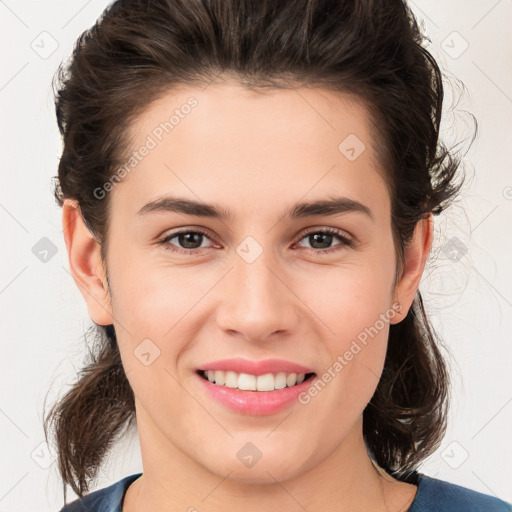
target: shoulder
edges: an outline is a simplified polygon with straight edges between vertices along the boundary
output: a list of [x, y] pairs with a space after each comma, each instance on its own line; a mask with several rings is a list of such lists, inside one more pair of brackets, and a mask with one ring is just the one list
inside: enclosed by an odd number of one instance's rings
[[121, 505], [125, 494], [130, 484], [138, 478], [142, 473], [132, 475], [128, 476], [109, 486], [92, 492], [81, 499], [77, 499], [63, 507], [59, 512], [121, 512]]
[[427, 476], [422, 474], [418, 474], [418, 490], [415, 498], [408, 512], [501, 512], [512, 512], [512, 505], [498, 498], [485, 494], [445, 481]]

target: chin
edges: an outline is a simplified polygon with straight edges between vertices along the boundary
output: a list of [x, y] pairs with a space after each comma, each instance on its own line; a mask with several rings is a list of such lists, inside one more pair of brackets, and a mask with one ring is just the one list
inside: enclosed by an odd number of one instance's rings
[[283, 445], [271, 455], [265, 455], [265, 449], [258, 453], [248, 444], [237, 450], [238, 454], [231, 458], [226, 457], [227, 450], [219, 454], [212, 454], [211, 461], [196, 461], [203, 465], [206, 469], [224, 479], [235, 482], [257, 485], [274, 484], [278, 481], [284, 481], [292, 479], [309, 469], [309, 465], [305, 467], [308, 461], [304, 460], [300, 464], [299, 457], [305, 457], [302, 449], [295, 455]]

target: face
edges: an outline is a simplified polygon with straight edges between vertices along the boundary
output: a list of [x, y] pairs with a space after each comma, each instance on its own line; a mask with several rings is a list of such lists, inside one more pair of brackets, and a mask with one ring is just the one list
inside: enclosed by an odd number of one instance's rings
[[[132, 150], [139, 152], [130, 169], [109, 191], [111, 201], [107, 263], [113, 321], [126, 374], [135, 394], [138, 427], [143, 457], [171, 466], [178, 459], [220, 476], [256, 484], [292, 478], [331, 458], [348, 456], [361, 439], [361, 415], [377, 386], [385, 358], [389, 325], [398, 319], [394, 281], [397, 261], [392, 236], [389, 192], [373, 148], [369, 120], [364, 106], [352, 97], [319, 89], [279, 90], [252, 93], [233, 83], [216, 83], [205, 88], [177, 89], [152, 104], [130, 128]], [[338, 204], [330, 209], [295, 206], [333, 200]], [[279, 388], [273, 391], [250, 390], [252, 386]], [[186, 201], [199, 202], [203, 210], [191, 207]], [[177, 116], [166, 125], [174, 111]]]

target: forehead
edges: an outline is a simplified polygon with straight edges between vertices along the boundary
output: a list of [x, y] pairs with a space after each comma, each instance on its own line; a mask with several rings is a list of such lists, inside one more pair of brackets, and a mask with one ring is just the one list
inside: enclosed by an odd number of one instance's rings
[[113, 189], [113, 196], [122, 195], [133, 208], [142, 207], [142, 201], [167, 193], [172, 193], [211, 200], [213, 196], [218, 202], [238, 200], [249, 206], [259, 197], [259, 206], [270, 206], [267, 201], [279, 196], [285, 201], [287, 195], [296, 198], [315, 191], [321, 195], [336, 189], [358, 201], [377, 186], [385, 186], [377, 160], [369, 115], [363, 103], [353, 96], [323, 89], [298, 88], [290, 89], [249, 90], [235, 83], [214, 83], [207, 86], [173, 89], [148, 106], [129, 128], [130, 148], [133, 152], [125, 156], [126, 162], [131, 161], [120, 184]]
[[[255, 151], [262, 149], [261, 145], [272, 147], [308, 142], [305, 149], [324, 146], [332, 142], [341, 141], [348, 135], [352, 134], [370, 143], [371, 120], [363, 100], [351, 94], [316, 88], [272, 89], [249, 89], [232, 82], [222, 82], [200, 87], [179, 86], [160, 97], [149, 105], [128, 130], [132, 145], [137, 146], [144, 142], [143, 138], [149, 134], [158, 142], [168, 138], [176, 139], [185, 131], [184, 136], [193, 137], [213, 146], [218, 146], [219, 138], [234, 153], [238, 147], [246, 153], [250, 148], [243, 144], [250, 139]], [[237, 136], [229, 140], [230, 135]]]

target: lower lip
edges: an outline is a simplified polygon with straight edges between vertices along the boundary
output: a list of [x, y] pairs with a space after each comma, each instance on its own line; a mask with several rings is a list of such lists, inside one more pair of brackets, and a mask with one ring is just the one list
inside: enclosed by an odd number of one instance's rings
[[269, 415], [279, 413], [296, 401], [300, 394], [310, 387], [315, 378], [314, 375], [297, 385], [277, 390], [260, 392], [234, 389], [212, 383], [199, 375], [196, 374], [208, 394], [220, 403], [239, 413], [251, 415]]

